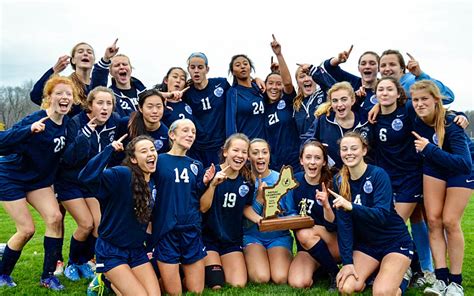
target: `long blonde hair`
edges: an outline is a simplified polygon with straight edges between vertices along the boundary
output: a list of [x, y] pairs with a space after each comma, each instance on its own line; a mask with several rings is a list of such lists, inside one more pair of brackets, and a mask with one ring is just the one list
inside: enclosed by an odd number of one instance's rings
[[341, 90], [346, 90], [350, 96], [351, 100], [355, 100], [355, 93], [350, 83], [343, 81], [344, 82], [339, 82], [335, 84], [328, 90], [327, 95], [327, 101], [319, 106], [315, 112], [315, 116], [318, 117], [323, 116], [321, 115], [326, 114], [326, 116], [330, 116], [331, 106], [331, 97], [334, 92]]
[[445, 135], [445, 120], [447, 109], [443, 107], [442, 101], [443, 97], [438, 87], [434, 82], [427, 80], [422, 80], [414, 83], [410, 88], [410, 92], [413, 97], [413, 91], [418, 91], [423, 90], [427, 91], [435, 100], [435, 106], [433, 126], [438, 139], [437, 146], [442, 149], [443, 144]]

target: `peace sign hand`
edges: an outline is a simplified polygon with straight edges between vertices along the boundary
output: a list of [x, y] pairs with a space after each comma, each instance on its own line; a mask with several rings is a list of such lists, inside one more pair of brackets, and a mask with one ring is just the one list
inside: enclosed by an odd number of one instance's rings
[[419, 65], [419, 64], [411, 54], [407, 53], [406, 52], [407, 56], [408, 54], [409, 60], [406, 67], [409, 71], [411, 73], [415, 76], [417, 77], [421, 75], [422, 73], [422, 71]]
[[415, 137], [416, 138], [414, 142], [415, 146], [417, 152], [422, 152], [424, 149], [429, 143], [428, 139], [425, 138], [420, 136], [419, 134], [414, 131], [412, 131], [412, 133]]
[[345, 210], [346, 211], [351, 211], [352, 209], [352, 203], [347, 200], [342, 196], [329, 189], [328, 188], [329, 193], [335, 197], [335, 198], [333, 201], [333, 207], [335, 207], [337, 209], [341, 208]]
[[211, 183], [212, 186], [216, 186], [224, 182], [227, 178], [228, 177], [225, 171], [230, 168], [230, 165], [228, 165], [228, 166], [222, 169], [221, 171], [217, 172]]
[[90, 120], [87, 124], [87, 125], [91, 131], [94, 131], [97, 125], [96, 119], [95, 115], [94, 117], [90, 119]]
[[44, 122], [50, 117], [46, 116], [35, 122], [31, 125], [31, 132], [34, 133], [39, 133], [44, 131], [45, 129], [45, 124]]
[[271, 43], [271, 47], [273, 51], [274, 54], [278, 56], [279, 55], [281, 55], [281, 46], [280, 44], [276, 39], [273, 33], [272, 36], [273, 41]]
[[113, 44], [107, 47], [103, 57], [104, 61], [108, 63], [110, 60], [112, 58], [118, 53], [119, 49], [119, 47], [117, 47], [118, 38], [117, 37]]
[[323, 207], [328, 208], [330, 208], [330, 205], [328, 199], [328, 192], [325, 184], [323, 181], [322, 186], [322, 191], [318, 191], [320, 190], [316, 189], [316, 194], [315, 196], [316, 200], [319, 200], [323, 206]]
[[116, 152], [120, 152], [124, 150], [124, 147], [122, 142], [128, 135], [129, 134], [125, 134], [117, 140], [113, 141], [111, 145], [113, 145], [112, 146]]

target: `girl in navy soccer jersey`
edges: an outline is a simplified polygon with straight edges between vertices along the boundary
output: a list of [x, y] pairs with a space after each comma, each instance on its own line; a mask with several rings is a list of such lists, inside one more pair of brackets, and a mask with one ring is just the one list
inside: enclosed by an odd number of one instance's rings
[[273, 38], [271, 45], [272, 49], [278, 60], [279, 72], [273, 72], [268, 75], [265, 81], [266, 91], [264, 98], [265, 108], [265, 128], [268, 141], [272, 150], [272, 155], [270, 168], [279, 171], [283, 165], [291, 165], [296, 173], [301, 170], [298, 158], [299, 140], [297, 128], [293, 116], [293, 99], [297, 96], [292, 83], [291, 76], [281, 51], [281, 46], [272, 34]]
[[[432, 287], [425, 288], [425, 295], [463, 295], [462, 280], [462, 268], [464, 252], [464, 240], [461, 225], [462, 215], [468, 203], [474, 187], [474, 175], [472, 163], [473, 153], [473, 144], [461, 127], [454, 123], [454, 114], [448, 113], [442, 105], [442, 96], [436, 84], [431, 81], [419, 81], [412, 85], [410, 89], [414, 109], [418, 117], [415, 121], [415, 147], [423, 157], [423, 183], [424, 203], [429, 226], [430, 243], [435, 265], [435, 272], [437, 280]], [[450, 269], [447, 264], [446, 253], [449, 253]]]
[[162, 94], [154, 88], [149, 90], [146, 90], [140, 93], [138, 100], [138, 111], [133, 113], [128, 124], [128, 130], [129, 138], [132, 139], [140, 135], [150, 135], [154, 140], [155, 146], [159, 154], [160, 153], [164, 153], [169, 151], [168, 127], [161, 122], [162, 117], [166, 106], [165, 100]]
[[213, 178], [212, 168], [205, 174], [201, 163], [186, 156], [186, 153], [194, 142], [196, 130], [191, 120], [187, 119], [180, 119], [172, 123], [169, 129], [169, 137], [172, 149], [167, 153], [160, 155], [158, 159], [159, 165], [154, 177], [157, 189], [157, 199], [152, 218], [152, 236], [151, 241], [154, 248], [154, 256], [157, 260], [164, 287], [165, 292], [171, 294], [182, 294], [181, 281], [179, 271], [179, 264], [183, 267], [185, 277], [184, 284], [189, 292], [201, 293], [204, 287], [204, 258], [206, 254], [201, 235], [201, 217], [199, 201], [207, 183]]
[[[246, 223], [244, 230], [244, 253], [248, 271], [249, 279], [254, 282], [261, 283], [272, 281], [277, 284], [287, 284], [288, 272], [292, 258], [292, 253], [293, 239], [288, 230], [265, 232], [259, 232], [258, 225], [262, 217], [264, 200], [263, 197], [263, 188], [267, 186], [272, 186], [278, 181], [279, 173], [269, 169], [270, 157], [270, 148], [268, 144], [265, 140], [257, 138], [251, 141], [250, 150], [250, 158], [252, 173], [256, 178], [255, 187], [259, 189], [254, 194], [252, 205], [246, 207], [244, 211], [245, 215], [252, 223]], [[285, 197], [280, 200], [280, 205], [283, 210], [288, 213], [294, 208], [291, 204], [292, 199]]]
[[373, 295], [399, 295], [409, 282], [405, 281], [401, 285], [403, 277], [409, 266], [413, 252], [413, 243], [404, 222], [394, 209], [390, 180], [388, 174], [382, 169], [376, 166], [366, 164], [364, 160], [368, 146], [365, 138], [355, 132], [347, 132], [340, 141], [340, 152], [344, 165], [339, 174], [334, 179], [334, 191], [327, 189], [335, 198], [332, 205], [337, 209], [338, 244], [343, 266], [337, 276], [337, 286], [340, 292], [348, 295], [363, 291], [365, 287], [365, 282], [372, 273], [377, 272], [374, 282], [372, 291]]
[[74, 103], [70, 116], [78, 114], [81, 110], [87, 98], [89, 91], [99, 85], [106, 86], [108, 78], [108, 67], [110, 63], [110, 59], [118, 52], [117, 39], [113, 44], [107, 48], [103, 57], [94, 67], [95, 55], [92, 46], [85, 42], [81, 42], [75, 45], [71, 51], [71, 56], [66, 55], [59, 57], [57, 62], [52, 68], [45, 72], [41, 78], [36, 82], [30, 94], [30, 99], [35, 103], [40, 105], [42, 100], [42, 93], [45, 83], [52, 75], [61, 73], [70, 63], [74, 71], [70, 76], [75, 85], [78, 90], [78, 98]]
[[190, 106], [193, 111], [194, 122], [196, 125], [196, 140], [188, 154], [189, 156], [202, 162], [205, 167], [209, 167], [212, 163], [216, 164], [219, 163], [219, 152], [226, 138], [225, 127], [226, 92], [231, 87], [226, 78], [206, 78], [209, 71], [208, 60], [205, 54], [200, 52], [194, 52], [187, 59], [188, 69], [192, 83], [189, 89], [184, 95], [183, 100]]
[[263, 95], [256, 84], [252, 80], [251, 75], [251, 71], [255, 69], [250, 59], [245, 54], [239, 54], [232, 57], [229, 67], [229, 73], [232, 73], [234, 79], [232, 87], [228, 90], [226, 95], [227, 99], [226, 112], [226, 136], [229, 136], [236, 132], [243, 133], [251, 139], [256, 138], [260, 138], [265, 139], [265, 120], [263, 99]]
[[361, 107], [367, 111], [369, 111], [377, 102], [375, 95], [375, 86], [377, 82], [378, 67], [380, 58], [378, 54], [372, 51], [366, 51], [359, 57], [358, 64], [358, 70], [360, 74], [360, 77], [347, 72], [341, 69], [339, 65], [347, 61], [354, 46], [351, 46], [349, 50], [339, 53], [337, 57], [330, 58], [324, 62], [324, 67], [333, 78], [339, 82], [346, 81], [350, 83], [356, 92], [357, 102], [354, 106], [356, 108]]
[[100, 153], [90, 160], [81, 172], [79, 178], [100, 201], [102, 210], [102, 215], [99, 230], [99, 235], [96, 246], [97, 260], [97, 272], [104, 273], [113, 285], [114, 290], [118, 291], [121, 295], [160, 295], [160, 288], [152, 266], [149, 262], [144, 245], [146, 238], [146, 230], [151, 219], [151, 214], [155, 203], [156, 193], [156, 187], [151, 175], [156, 170], [157, 154], [152, 138], [145, 136], [136, 137], [127, 145], [125, 161], [122, 166], [107, 168], [114, 151], [123, 151], [122, 141], [126, 135], [110, 144]]
[[189, 89], [186, 86], [187, 74], [183, 68], [179, 67], [171, 67], [168, 71], [161, 84], [155, 86], [159, 91], [163, 93], [168, 93], [164, 96], [167, 97], [167, 108], [165, 109], [162, 121], [166, 126], [170, 126], [173, 122], [179, 119], [186, 119], [194, 120], [191, 107], [188, 104], [181, 100], [184, 93]]
[[300, 185], [289, 193], [293, 199], [296, 209], [304, 202], [307, 206], [307, 214], [314, 219], [315, 224], [312, 228], [299, 229], [294, 232], [297, 239], [297, 254], [293, 260], [289, 270], [288, 282], [292, 287], [299, 288], [310, 288], [313, 283], [313, 274], [320, 267], [330, 274], [331, 283], [330, 288], [336, 290], [336, 276], [339, 270], [335, 258], [339, 257], [336, 234], [335, 215], [329, 199], [327, 189], [331, 187], [332, 176], [329, 170], [327, 152], [323, 145], [316, 141], [309, 141], [302, 146], [300, 153], [300, 161], [305, 171], [296, 174], [295, 178]]
[[78, 93], [72, 80], [66, 77], [54, 76], [45, 83], [42, 110], [33, 113], [6, 131], [0, 132], [0, 154], [6, 155], [0, 158], [0, 199], [6, 211], [16, 224], [16, 233], [8, 240], [0, 265], [0, 286], [13, 287], [17, 285], [12, 281], [11, 274], [24, 246], [31, 238], [35, 231], [34, 223], [28, 208], [28, 204], [32, 205], [40, 214], [45, 223], [46, 230], [44, 238], [44, 256], [43, 273], [41, 277], [41, 285], [54, 290], [61, 290], [65, 288], [53, 274], [57, 261], [61, 255], [62, 241], [62, 215], [52, 187], [60, 158], [66, 143], [66, 135], [67, 115]]
[[216, 175], [201, 198], [200, 203], [201, 212], [205, 213], [203, 217], [203, 239], [207, 252], [205, 260], [206, 278], [206, 285], [211, 288], [218, 288], [223, 286], [225, 282], [233, 286], [244, 287], [247, 281], [247, 271], [242, 251], [243, 237], [243, 215], [244, 207], [252, 204], [254, 189], [253, 179], [250, 171], [246, 166], [250, 141], [244, 134], [234, 134], [225, 141], [222, 151], [223, 162], [216, 167]]
[[327, 146], [329, 158], [329, 166], [333, 167], [337, 170], [342, 167], [342, 161], [340, 156], [337, 142], [343, 135], [346, 131], [358, 131], [366, 138], [370, 139], [370, 130], [366, 112], [360, 109], [355, 111], [351, 109], [355, 102], [355, 94], [353, 89], [348, 82], [340, 82], [333, 85], [328, 92], [327, 103], [323, 104], [316, 112], [317, 117], [306, 134], [302, 136], [303, 139], [310, 138], [314, 138], [319, 141], [324, 145]]
[[93, 156], [100, 152], [118, 136], [120, 123], [118, 115], [112, 113], [115, 105], [115, 97], [111, 90], [103, 86], [99, 86], [90, 92], [86, 101], [85, 110], [72, 118], [68, 124], [65, 151], [61, 161], [57, 179], [55, 183], [55, 189], [58, 199], [77, 223], [77, 227], [71, 238], [68, 266], [65, 270], [65, 276], [74, 281], [79, 280], [80, 276], [91, 279], [94, 275], [87, 261], [94, 257], [94, 249], [100, 217], [100, 206], [92, 192], [88, 191], [78, 179], [79, 172]]

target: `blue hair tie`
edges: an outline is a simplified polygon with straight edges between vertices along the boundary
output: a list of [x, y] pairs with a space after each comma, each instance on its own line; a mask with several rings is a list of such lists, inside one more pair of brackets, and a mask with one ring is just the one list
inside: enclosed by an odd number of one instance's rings
[[188, 64], [189, 64], [190, 59], [195, 57], [202, 58], [205, 62], [206, 67], [208, 65], [208, 61], [207, 57], [204, 53], [200, 52], [195, 52], [193, 53], [189, 56], [187, 60]]

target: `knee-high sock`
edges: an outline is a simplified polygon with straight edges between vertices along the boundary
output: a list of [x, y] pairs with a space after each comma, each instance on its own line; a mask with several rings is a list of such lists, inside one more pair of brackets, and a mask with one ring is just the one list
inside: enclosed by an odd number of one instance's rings
[[432, 260], [432, 254], [430, 249], [428, 231], [427, 225], [424, 221], [418, 222], [420, 223], [411, 224], [412, 236], [417, 249], [420, 263], [421, 267], [423, 271], [428, 271], [433, 272], [434, 270]]
[[8, 245], [6, 245], [4, 251], [2, 258], [0, 262], [0, 275], [11, 275], [12, 272], [21, 254], [22, 250], [17, 251], [15, 250], [10, 249]]
[[55, 270], [57, 261], [61, 255], [63, 242], [63, 238], [55, 238], [44, 236], [44, 251], [45, 251], [42, 277], [40, 278], [44, 279], [52, 276]]
[[336, 275], [339, 271], [339, 269], [336, 262], [332, 256], [328, 248], [326, 243], [321, 239], [310, 249], [308, 251], [309, 254], [324, 268], [332, 275]]

